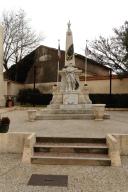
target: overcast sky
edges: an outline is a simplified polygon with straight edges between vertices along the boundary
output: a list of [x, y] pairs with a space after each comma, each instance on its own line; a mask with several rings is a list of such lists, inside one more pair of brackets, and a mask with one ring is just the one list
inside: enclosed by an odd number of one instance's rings
[[128, 21], [128, 0], [35, 0], [1, 0], [0, 5], [0, 14], [5, 10], [17, 10], [21, 8], [26, 11], [27, 17], [31, 19], [31, 24], [33, 29], [41, 33], [45, 36], [45, 40], [41, 43], [44, 45], [57, 48], [58, 46], [58, 39], [60, 39], [61, 49], [65, 49], [65, 36], [67, 28], [67, 23], [70, 18], [71, 23], [71, 27], [73, 34], [75, 52], [79, 53], [84, 54], [84, 49], [86, 40], [92, 40], [96, 38], [101, 35], [108, 37], [113, 34], [112, 30], [114, 27], [118, 27], [122, 25], [126, 19]]

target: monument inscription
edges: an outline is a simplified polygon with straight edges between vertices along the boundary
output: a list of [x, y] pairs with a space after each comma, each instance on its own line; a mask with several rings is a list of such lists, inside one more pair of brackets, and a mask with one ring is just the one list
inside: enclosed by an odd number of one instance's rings
[[68, 105], [74, 104], [78, 104], [78, 94], [74, 93], [64, 93], [63, 98], [63, 104], [67, 104], [65, 105], [70, 104]]

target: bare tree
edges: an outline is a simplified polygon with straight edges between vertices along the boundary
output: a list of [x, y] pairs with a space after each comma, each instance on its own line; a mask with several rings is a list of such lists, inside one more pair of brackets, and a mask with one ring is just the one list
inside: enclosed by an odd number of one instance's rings
[[4, 30], [4, 67], [7, 72], [10, 64], [17, 64], [23, 57], [29, 53], [39, 45], [39, 43], [43, 38], [39, 35], [38, 35], [33, 31], [29, 25], [29, 20], [27, 19], [26, 18], [25, 12], [22, 10], [17, 11], [19, 12], [12, 12], [14, 11], [8, 12], [4, 12], [3, 15], [2, 19], [2, 23]]
[[114, 29], [114, 34], [116, 34], [109, 38], [105, 38], [101, 36], [97, 39], [91, 42], [90, 41], [89, 47], [91, 51], [91, 57], [104, 65], [110, 66], [116, 73], [120, 74], [124, 74], [128, 73], [128, 34], [128, 24], [126, 21], [123, 26], [122, 26], [118, 29]]

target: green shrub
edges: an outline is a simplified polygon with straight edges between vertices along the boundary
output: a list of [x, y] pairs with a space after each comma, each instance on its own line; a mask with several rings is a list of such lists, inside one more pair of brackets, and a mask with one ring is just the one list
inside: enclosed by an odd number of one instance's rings
[[48, 105], [50, 102], [52, 98], [52, 94], [43, 94], [37, 89], [32, 89], [28, 88], [30, 89], [21, 89], [18, 94], [17, 98], [17, 102], [20, 102], [21, 105], [29, 104], [36, 105]]
[[1, 120], [1, 124], [10, 124], [10, 119], [7, 117], [3, 117]]

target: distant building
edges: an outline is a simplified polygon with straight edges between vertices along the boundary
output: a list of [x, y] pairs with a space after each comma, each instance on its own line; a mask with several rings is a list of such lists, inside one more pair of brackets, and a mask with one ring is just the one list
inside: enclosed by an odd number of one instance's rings
[[[29, 84], [33, 83], [34, 79], [34, 67], [35, 69], [35, 75], [36, 83], [47, 83], [54, 82], [54, 84], [57, 80], [57, 75], [58, 55], [58, 50], [54, 48], [47, 47], [42, 45], [43, 46], [40, 46], [35, 50], [23, 58], [17, 65], [18, 66], [14, 65], [10, 68], [9, 79], [20, 83], [25, 83]], [[87, 75], [90, 76], [108, 76], [109, 74], [109, 69], [106, 67], [102, 65], [91, 59], [87, 59]], [[75, 54], [75, 59], [76, 67], [83, 70], [83, 76], [84, 78], [85, 64], [85, 57], [79, 54]], [[60, 71], [64, 66], [65, 58], [65, 51], [61, 51], [60, 67]]]
[[[52, 88], [55, 83], [56, 85], [57, 77], [57, 71], [58, 55], [58, 51], [57, 49], [44, 46], [39, 46], [38, 48], [29, 54], [23, 59], [18, 63], [17, 68], [15, 64], [10, 68], [9, 72], [9, 76], [5, 75], [6, 91], [5, 95], [17, 95], [20, 89], [25, 88], [33, 88], [34, 76], [34, 65], [35, 67], [35, 72], [36, 88], [39, 88], [41, 92], [46, 93], [52, 93]], [[108, 93], [109, 95], [110, 89], [110, 83], [109, 70], [107, 67], [103, 66], [95, 61], [90, 59], [87, 59], [88, 66], [87, 67], [87, 82], [89, 89], [89, 93]], [[128, 78], [121, 79], [120, 80], [118, 76], [114, 75], [112, 78], [112, 93], [128, 93], [128, 85], [127, 87]], [[85, 69], [85, 57], [79, 54], [75, 54], [76, 66], [78, 68], [83, 70], [83, 74], [80, 77], [81, 83], [84, 83], [85, 75], [84, 71]], [[60, 70], [64, 66], [65, 58], [65, 52], [61, 50]]]
[[[58, 50], [53, 48], [47, 47], [42, 45], [32, 52], [19, 62], [17, 66], [13, 65], [10, 69], [10, 73], [8, 77], [7, 77], [6, 73], [5, 76], [7, 87], [6, 95], [17, 95], [19, 91], [19, 89], [26, 88], [33, 88], [34, 76], [34, 65], [35, 67], [35, 72], [36, 88], [38, 88], [44, 93], [52, 93], [52, 88], [55, 83], [56, 83], [57, 79], [57, 72], [58, 54]], [[87, 67], [87, 83], [89, 87], [89, 93], [110, 93], [110, 85], [109, 68], [106, 67], [102, 65], [91, 59], [87, 59], [88, 66]], [[128, 93], [128, 88], [127, 84], [128, 78], [120, 79], [115, 74], [112, 78], [112, 93]], [[76, 67], [83, 70], [83, 74], [80, 77], [81, 83], [83, 82], [84, 84], [85, 72], [84, 74], [85, 66], [85, 57], [79, 54], [75, 54]], [[64, 65], [65, 59], [65, 52], [61, 50], [60, 71]]]
[[[13, 65], [9, 70], [8, 77], [6, 73], [5, 75], [5, 79], [8, 79], [7, 84], [7, 95], [16, 95], [21, 88], [28, 88], [28, 87], [32, 88], [33, 87], [34, 77], [36, 84], [36, 88], [38, 88], [44, 93], [52, 93], [52, 88], [55, 83], [56, 85], [57, 79], [58, 55], [58, 50], [56, 49], [41, 45], [37, 49], [33, 51], [22, 59], [17, 65]], [[91, 59], [87, 59], [87, 76], [89, 77], [104, 76], [109, 76], [109, 69], [106, 67], [102, 65]], [[85, 72], [85, 57], [79, 54], [75, 54], [75, 59], [76, 67], [80, 69], [82, 69], [83, 72], [81, 76], [80, 75], [80, 80], [84, 82]], [[61, 70], [64, 66], [65, 60], [65, 51], [61, 51], [61, 56], [59, 69]], [[59, 80], [60, 82], [60, 78], [59, 76]]]

